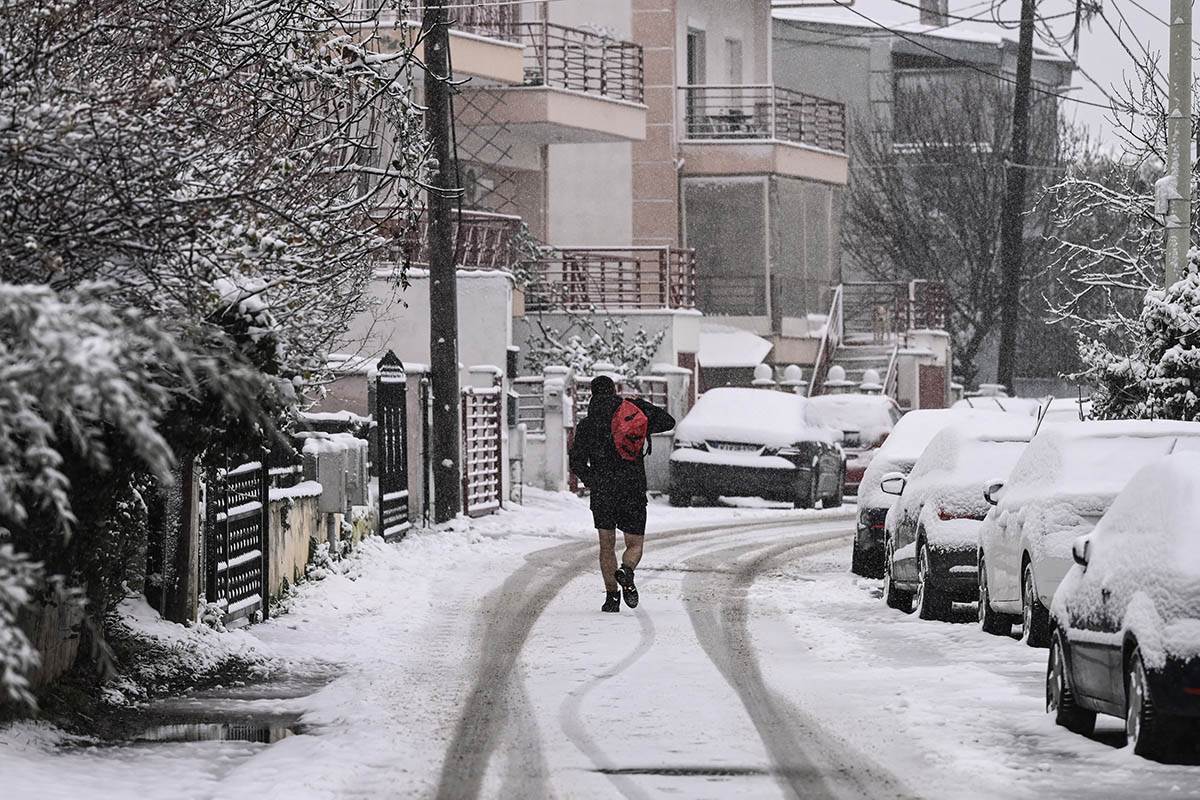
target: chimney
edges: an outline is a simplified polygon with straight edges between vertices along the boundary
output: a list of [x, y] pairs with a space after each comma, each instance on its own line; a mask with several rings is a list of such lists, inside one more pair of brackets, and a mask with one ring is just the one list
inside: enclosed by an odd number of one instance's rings
[[948, 22], [948, 0], [920, 0], [920, 22], [925, 25], [936, 26], [945, 26]]

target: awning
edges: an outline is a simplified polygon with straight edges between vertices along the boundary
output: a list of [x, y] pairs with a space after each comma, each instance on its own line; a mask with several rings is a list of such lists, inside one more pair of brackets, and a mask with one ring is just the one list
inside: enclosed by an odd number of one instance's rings
[[699, 338], [698, 364], [702, 367], [725, 368], [741, 367], [752, 368], [763, 362], [773, 347], [771, 342], [750, 332], [727, 326], [709, 324], [702, 326]]

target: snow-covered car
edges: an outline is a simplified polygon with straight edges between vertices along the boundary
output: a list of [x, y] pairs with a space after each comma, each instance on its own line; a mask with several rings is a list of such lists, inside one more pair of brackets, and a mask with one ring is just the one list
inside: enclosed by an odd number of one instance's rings
[[1024, 416], [1037, 417], [1040, 413], [1043, 406], [1043, 401], [1038, 399], [1022, 397], [1010, 397], [999, 395], [981, 395], [983, 396], [967, 397], [956, 401], [950, 408], [955, 409], [989, 410]]
[[990, 509], [983, 493], [991, 480], [1012, 468], [1034, 434], [1036, 420], [1004, 413], [982, 424], [952, 425], [936, 434], [906, 477], [897, 472], [884, 477], [882, 491], [900, 496], [898, 502], [889, 510], [885, 524], [885, 560], [884, 599], [888, 606], [906, 611], [912, 610], [915, 595], [916, 610], [922, 619], [948, 619], [954, 602], [972, 602], [977, 596], [976, 560], [979, 525]]
[[993, 507], [980, 528], [979, 565], [979, 621], [988, 633], [1007, 634], [1018, 619], [1022, 624], [1022, 638], [1032, 647], [1046, 647], [1051, 642], [1048, 609], [1058, 585], [1072, 564], [1071, 545], [1078, 536], [1089, 532], [1136, 471], [1159, 457], [1200, 444], [1200, 423], [1161, 421], [1092, 421], [1076, 423], [1043, 425], [1005, 481], [1000, 474], [988, 489]]
[[1175, 743], [1195, 741], [1182, 727], [1200, 718], [1200, 527], [1200, 454], [1193, 452], [1169, 456], [1143, 467], [1120, 493], [1091, 532], [1077, 539], [1072, 547], [1074, 564], [1057, 590], [1051, 609], [1052, 637], [1046, 684], [1047, 710], [1055, 714], [1057, 723], [1079, 733], [1091, 733], [1098, 712], [1125, 718], [1129, 741], [1137, 754], [1153, 758], [1163, 757]]
[[986, 424], [987, 419], [1004, 414], [999, 411], [978, 411], [965, 409], [928, 409], [908, 412], [897, 422], [885, 442], [875, 452], [864, 473], [858, 492], [858, 509], [856, 529], [852, 552], [852, 571], [862, 577], [883, 578], [884, 564], [884, 531], [886, 514], [898, 498], [881, 491], [880, 483], [884, 475], [895, 472], [907, 474], [931, 440], [943, 429], [954, 423], [965, 424]]
[[698, 496], [713, 504], [719, 496], [754, 497], [792, 502], [796, 507], [811, 508], [822, 502], [826, 508], [841, 505], [845, 464], [838, 431], [822, 426], [810, 416], [809, 401], [803, 396], [765, 389], [723, 387], [706, 391], [676, 428], [674, 446], [670, 461], [670, 504], [684, 507]]
[[1054, 398], [1043, 406], [1042, 415], [1043, 423], [1079, 422], [1087, 419], [1091, 412], [1091, 401], [1087, 399], [1067, 398]]
[[896, 402], [890, 397], [879, 395], [855, 394], [831, 394], [816, 396], [810, 400], [810, 410], [814, 417], [826, 426], [843, 431], [842, 446], [846, 456], [845, 494], [856, 495], [866, 469], [876, 451], [885, 441], [902, 414]]

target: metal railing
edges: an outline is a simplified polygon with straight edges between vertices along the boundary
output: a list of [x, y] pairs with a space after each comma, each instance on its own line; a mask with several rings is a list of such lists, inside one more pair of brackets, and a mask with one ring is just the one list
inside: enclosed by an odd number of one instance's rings
[[524, 73], [525, 85], [549, 86], [639, 103], [644, 100], [644, 71], [643, 48], [637, 44], [612, 38], [581, 29], [559, 25], [542, 20], [512, 23], [516, 35], [508, 38], [526, 45]]
[[[460, 225], [458, 214], [453, 215], [455, 262], [462, 269], [495, 269], [512, 270], [522, 259], [521, 239], [523, 226], [522, 217], [488, 212], [463, 210]], [[429, 264], [429, 220], [427, 212], [423, 210], [414, 224], [395, 240], [398, 250], [395, 260], [418, 265]]]
[[523, 376], [512, 379], [511, 387], [516, 396], [516, 424], [525, 424], [527, 432], [531, 434], [543, 434], [545, 430], [544, 376]]
[[931, 329], [945, 329], [948, 322], [948, 294], [944, 283], [916, 279], [910, 282], [850, 282], [842, 284], [843, 294], [843, 328], [846, 337], [869, 337], [876, 342], [890, 342], [912, 330]]
[[527, 265], [529, 278], [525, 301], [526, 309], [533, 312], [544, 311], [604, 309], [689, 309], [695, 307], [696, 287], [694, 250], [665, 247], [592, 247], [588, 248], [546, 248], [541, 258]]
[[801, 144], [841, 153], [846, 153], [846, 132], [845, 109], [842, 103], [767, 84], [729, 85], [687, 85], [679, 88], [684, 106], [686, 138], [690, 140], [774, 140]]
[[816, 358], [814, 362], [813, 371], [808, 391], [810, 396], [818, 394], [826, 379], [834, 355], [843, 338], [844, 309], [843, 304], [843, 286], [839, 285], [835, 287], [826, 324], [825, 332], [821, 340]]
[[[481, 0], [470, 1], [456, 0], [447, 12], [451, 21], [451, 30], [508, 41], [518, 42], [519, 32], [514, 25], [519, 22], [520, 6], [513, 4], [503, 4]], [[395, 17], [395, 5], [387, 0], [350, 0], [349, 5], [351, 12], [366, 19], [377, 17], [383, 19]], [[424, 12], [424, 3], [420, 0], [409, 0], [406, 16], [418, 27]]]
[[704, 279], [697, 287], [697, 306], [705, 315], [752, 316], [763, 316], [767, 314], [767, 282], [764, 276], [742, 275], [738, 276], [712, 275], [706, 274]]

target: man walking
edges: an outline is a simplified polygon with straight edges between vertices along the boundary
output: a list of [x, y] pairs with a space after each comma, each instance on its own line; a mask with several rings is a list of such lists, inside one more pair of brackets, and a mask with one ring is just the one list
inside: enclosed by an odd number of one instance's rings
[[[676, 424], [674, 418], [663, 409], [641, 399], [627, 399], [617, 396], [613, 379], [602, 375], [592, 379], [588, 415], [578, 424], [569, 460], [571, 470], [591, 491], [590, 505], [600, 544], [599, 562], [607, 596], [601, 610], [605, 612], [619, 612], [622, 595], [627, 606], [634, 609], [638, 604], [638, 593], [634, 580], [634, 572], [643, 554], [648, 489], [643, 458], [649, 451], [652, 434], [672, 430]], [[617, 528], [623, 532], [625, 545], [621, 566], [617, 565], [615, 546]]]

